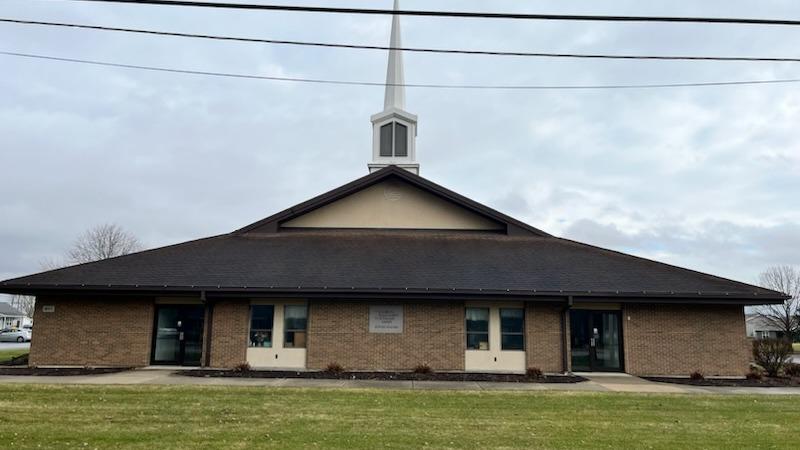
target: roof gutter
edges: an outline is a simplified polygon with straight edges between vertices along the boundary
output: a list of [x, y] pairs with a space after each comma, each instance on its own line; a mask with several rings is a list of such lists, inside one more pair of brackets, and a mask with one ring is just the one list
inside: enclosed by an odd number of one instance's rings
[[0, 293], [35, 295], [89, 294], [96, 295], [182, 295], [195, 296], [204, 292], [208, 298], [260, 296], [265, 297], [344, 298], [358, 299], [367, 298], [384, 298], [401, 299], [405, 298], [506, 300], [510, 298], [530, 300], [544, 300], [551, 301], [557, 298], [572, 297], [574, 301], [591, 302], [648, 303], [693, 303], [754, 305], [782, 303], [787, 297], [783, 295], [773, 296], [755, 293], [744, 293], [694, 292], [690, 293], [645, 291], [641, 292], [546, 291], [530, 290], [473, 289], [392, 288], [294, 287], [256, 287], [192, 286], [175, 286], [55, 285], [28, 285], [4, 283], [0, 285]]

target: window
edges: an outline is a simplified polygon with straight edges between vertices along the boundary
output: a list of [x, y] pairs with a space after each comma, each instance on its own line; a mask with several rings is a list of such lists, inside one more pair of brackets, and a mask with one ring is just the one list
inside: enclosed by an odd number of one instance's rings
[[393, 127], [394, 123], [393, 122], [382, 126], [380, 130], [380, 157], [393, 157], [393, 149], [392, 145], [393, 137]]
[[404, 157], [408, 156], [407, 142], [408, 138], [408, 131], [406, 126], [399, 123], [395, 122], [395, 136], [394, 143], [395, 141], [394, 155], [398, 157]]
[[307, 311], [307, 306], [303, 305], [287, 305], [284, 309], [284, 348], [306, 348], [306, 343]]
[[397, 122], [391, 122], [380, 127], [380, 146], [379, 155], [382, 157], [404, 157], [408, 156], [408, 127]]
[[489, 308], [466, 308], [466, 326], [467, 350], [489, 350]]
[[250, 340], [250, 347], [272, 348], [272, 334], [274, 314], [274, 306], [270, 305], [253, 305], [251, 309]]
[[501, 335], [501, 350], [524, 350], [524, 309], [500, 309]]

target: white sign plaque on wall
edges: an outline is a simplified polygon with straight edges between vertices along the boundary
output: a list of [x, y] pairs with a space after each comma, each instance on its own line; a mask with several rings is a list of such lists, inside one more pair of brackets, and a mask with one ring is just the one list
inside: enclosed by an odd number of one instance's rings
[[42, 312], [47, 313], [53, 313], [55, 310], [55, 306], [53, 305], [43, 305], [42, 310]]
[[403, 305], [373, 305], [369, 307], [369, 333], [381, 333], [390, 334], [403, 332]]

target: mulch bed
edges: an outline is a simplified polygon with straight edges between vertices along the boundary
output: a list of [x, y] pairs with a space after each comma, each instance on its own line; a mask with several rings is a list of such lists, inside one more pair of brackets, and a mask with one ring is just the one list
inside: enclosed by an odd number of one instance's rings
[[43, 368], [21, 367], [0, 367], [0, 375], [19, 376], [68, 376], [95, 375], [117, 373], [130, 370], [130, 368]]
[[720, 378], [716, 378], [700, 380], [694, 380], [684, 377], [642, 377], [648, 380], [658, 382], [700, 386], [740, 387], [800, 387], [800, 377], [792, 377], [794, 378], [783, 377], [775, 378], [765, 377], [760, 380], [748, 379]]
[[313, 372], [253, 370], [247, 371], [221, 370], [185, 370], [177, 373], [180, 375], [196, 377], [262, 378], [324, 379], [341, 380], [364, 380], [439, 381], [495, 382], [532, 383], [578, 383], [586, 380], [586, 378], [572, 375], [550, 375], [539, 378], [532, 378], [522, 374], [455, 373], [442, 373], [420, 374], [408, 372], [346, 372], [336, 373], [319, 371]]
[[28, 353], [19, 356], [13, 357], [9, 360], [4, 361], [0, 362], [0, 366], [28, 366], [28, 360], [29, 354]]

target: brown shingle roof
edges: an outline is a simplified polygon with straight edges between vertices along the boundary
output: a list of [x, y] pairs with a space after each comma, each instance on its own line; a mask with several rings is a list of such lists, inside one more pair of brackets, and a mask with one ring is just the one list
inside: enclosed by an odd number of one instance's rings
[[492, 295], [523, 295], [572, 294], [576, 295], [693, 297], [712, 296], [735, 298], [779, 298], [779, 294], [765, 289], [562, 239], [550, 237], [515, 237], [478, 233], [345, 231], [313, 232], [309, 231], [266, 234], [224, 235], [6, 281], [0, 284], [0, 292], [29, 287], [88, 288], [173, 289], [212, 290], [360, 292], [465, 293]]

